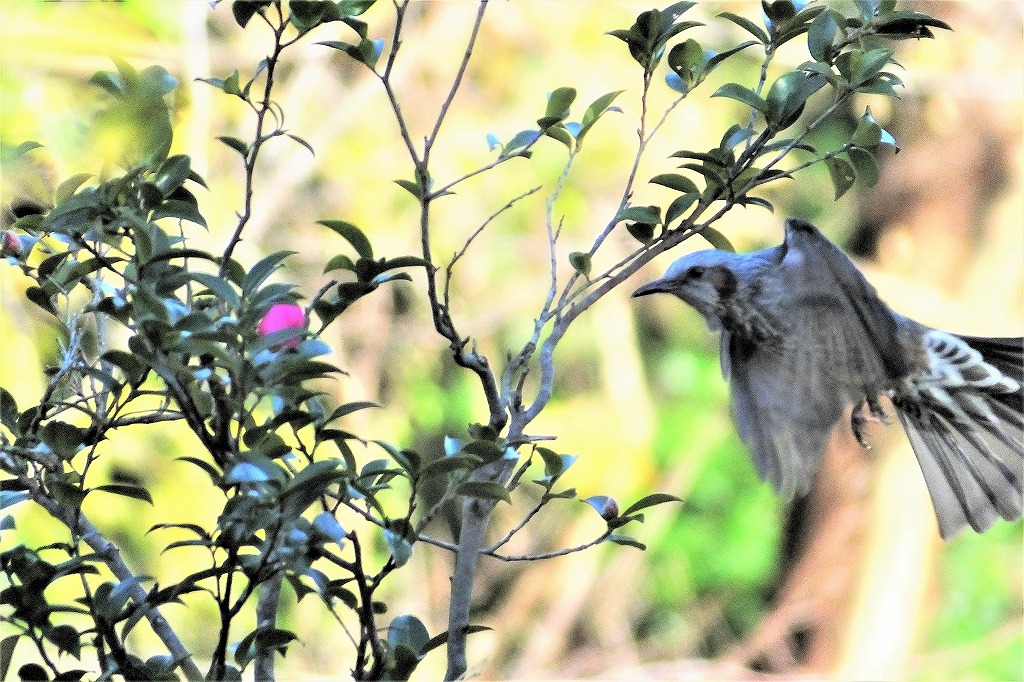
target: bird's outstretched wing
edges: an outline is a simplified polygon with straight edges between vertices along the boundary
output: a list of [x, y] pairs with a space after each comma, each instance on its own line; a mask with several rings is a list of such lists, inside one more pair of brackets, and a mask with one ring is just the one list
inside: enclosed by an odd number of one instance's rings
[[941, 536], [950, 538], [969, 524], [977, 532], [985, 531], [999, 516], [1010, 521], [1020, 518], [1024, 509], [1024, 396], [1021, 386], [1024, 381], [1024, 338], [993, 339], [960, 336], [935, 330], [927, 330], [921, 339], [929, 361], [921, 370], [909, 376], [893, 395], [893, 403], [909, 437], [923, 473], [937, 515]]
[[760, 306], [779, 312], [782, 330], [778, 340], [758, 344], [733, 333], [727, 338], [733, 411], [741, 436], [751, 449], [759, 474], [786, 496], [806, 493], [821, 462], [827, 440], [849, 404], [868, 396], [872, 399], [909, 372], [912, 364], [904, 349], [899, 322], [850, 260], [809, 222], [787, 220], [784, 250], [776, 267], [766, 270], [759, 285]]

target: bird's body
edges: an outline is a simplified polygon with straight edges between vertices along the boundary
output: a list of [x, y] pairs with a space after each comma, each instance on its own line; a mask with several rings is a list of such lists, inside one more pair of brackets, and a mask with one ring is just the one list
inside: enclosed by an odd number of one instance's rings
[[664, 277], [637, 290], [634, 295], [669, 292], [696, 308], [721, 335], [721, 362], [731, 385], [732, 412], [742, 439], [750, 448], [759, 473], [787, 497], [808, 492], [832, 431], [854, 405], [852, 426], [859, 439], [860, 407], [868, 406], [872, 414], [881, 415], [878, 397], [888, 396], [907, 431], [924, 474], [944, 538], [968, 525], [982, 532], [998, 518], [1019, 519], [1024, 509], [1024, 340], [965, 337], [933, 329], [891, 311], [844, 253], [807, 221], [789, 219], [783, 245], [746, 255], [716, 250], [688, 254], [671, 265]]

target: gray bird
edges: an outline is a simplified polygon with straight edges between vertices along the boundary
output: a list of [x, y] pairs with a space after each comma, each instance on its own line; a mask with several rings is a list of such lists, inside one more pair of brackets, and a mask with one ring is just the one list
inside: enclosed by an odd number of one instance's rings
[[1024, 508], [1024, 338], [976, 338], [932, 329], [892, 311], [844, 253], [807, 221], [788, 219], [782, 245], [745, 255], [719, 250], [699, 251], [676, 260], [663, 277], [634, 291], [633, 297], [663, 292], [673, 294], [703, 314], [712, 330], [721, 332], [721, 366], [731, 385], [732, 412], [742, 439], [750, 449], [758, 472], [786, 497], [806, 494], [820, 465], [829, 435], [851, 406], [850, 426], [861, 443], [865, 406], [873, 418], [885, 418], [878, 398], [887, 395], [907, 432], [927, 484], [943, 538], [952, 537], [967, 525], [982, 533], [999, 517], [1016, 521]]

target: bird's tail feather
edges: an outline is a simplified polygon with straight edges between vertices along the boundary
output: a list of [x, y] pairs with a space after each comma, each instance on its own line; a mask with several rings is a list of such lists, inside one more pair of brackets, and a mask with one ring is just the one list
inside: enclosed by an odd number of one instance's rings
[[989, 391], [975, 384], [960, 395], [955, 387], [945, 389], [943, 396], [954, 401], [958, 409], [951, 409], [946, 401], [929, 401], [927, 392], [913, 401], [894, 396], [894, 405], [913, 446], [935, 508], [942, 537], [949, 538], [969, 524], [977, 532], [985, 531], [999, 517], [1009, 520], [1020, 519], [1024, 510], [1024, 395], [1020, 386], [1024, 383], [1024, 342], [1020, 339], [990, 339], [975, 337], [959, 337], [981, 354], [985, 362], [1016, 383], [1016, 390], [1007, 390], [1007, 381]]

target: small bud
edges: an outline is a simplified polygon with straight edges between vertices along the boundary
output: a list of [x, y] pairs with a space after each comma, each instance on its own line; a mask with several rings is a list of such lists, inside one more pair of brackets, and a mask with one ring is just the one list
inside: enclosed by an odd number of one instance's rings
[[301, 341], [301, 331], [305, 330], [307, 322], [303, 308], [295, 304], [278, 303], [271, 306], [261, 320], [258, 326], [258, 332], [261, 337], [285, 330], [293, 329], [297, 330], [296, 337], [288, 339], [279, 344], [279, 348], [295, 348]]
[[618, 517], [619, 513], [619, 506], [616, 500], [612, 497], [608, 497], [599, 513], [604, 520], [609, 521]]
[[2, 243], [0, 243], [3, 254], [18, 257], [22, 256], [22, 245], [19, 237], [15, 232], [8, 230], [3, 232], [2, 237]]

